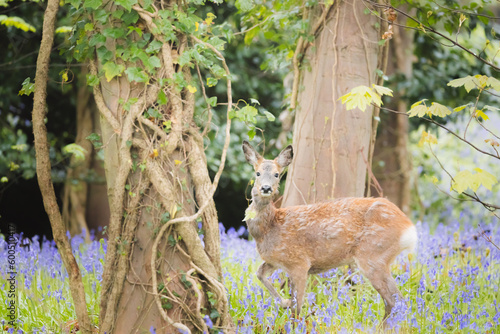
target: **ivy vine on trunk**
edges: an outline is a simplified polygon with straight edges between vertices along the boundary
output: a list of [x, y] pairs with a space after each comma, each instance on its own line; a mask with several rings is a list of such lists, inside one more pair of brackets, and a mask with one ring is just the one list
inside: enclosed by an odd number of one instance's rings
[[233, 324], [228, 312], [228, 300], [222, 277], [218, 221], [214, 203], [212, 198], [225, 163], [231, 120], [227, 117], [226, 139], [219, 169], [213, 180], [209, 177], [201, 128], [205, 128], [216, 101], [204, 94], [207, 112], [199, 115], [195, 110], [195, 93], [206, 81], [191, 76], [192, 68], [202, 68], [212, 83], [223, 79], [227, 81], [227, 116], [232, 108], [230, 73], [221, 52], [225, 43], [212, 33], [210, 14], [205, 20], [195, 15], [194, 5], [176, 1], [117, 1], [113, 3], [73, 0], [74, 13], [78, 20], [71, 40], [73, 57], [78, 61], [89, 61], [88, 83], [93, 87], [95, 101], [101, 116], [101, 136], [110, 208], [110, 220], [107, 232], [108, 242], [101, 288], [99, 333], [144, 332], [152, 327], [161, 332], [208, 332], [205, 317], [210, 317], [215, 329], [232, 332]]

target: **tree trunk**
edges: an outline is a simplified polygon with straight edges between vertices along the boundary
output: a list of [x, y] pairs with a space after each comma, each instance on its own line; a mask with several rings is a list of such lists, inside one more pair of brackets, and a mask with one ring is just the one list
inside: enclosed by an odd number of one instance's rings
[[[190, 68], [180, 66], [173, 58], [188, 49], [187, 36], [177, 31], [175, 42], [165, 42], [150, 13], [135, 4], [132, 9], [139, 13], [143, 30], [151, 34], [154, 40], [162, 43], [157, 55], [161, 62], [160, 70], [148, 72], [151, 76], [147, 85], [130, 80], [126, 74], [109, 80], [101, 76], [99, 85], [94, 86], [94, 95], [101, 117], [101, 127], [110, 215], [107, 250], [101, 288], [100, 333], [145, 333], [152, 327], [159, 333], [174, 333], [180, 331], [209, 332], [201, 314], [219, 314], [213, 320], [215, 327], [226, 332], [233, 326], [228, 311], [228, 301], [223, 283], [220, 259], [218, 221], [212, 196], [221, 173], [212, 182], [209, 177], [201, 134], [193, 119], [195, 100], [188, 86], [179, 86], [179, 76], [186, 82], [191, 82]], [[127, 68], [145, 68], [141, 62], [124, 61], [118, 57], [112, 61]], [[123, 45], [115, 39], [107, 38], [105, 48], [113, 52]], [[105, 64], [91, 61], [91, 74], [99, 76]], [[198, 218], [200, 218], [204, 237], [203, 243], [198, 234]], [[144, 116], [145, 111], [155, 109], [156, 116]], [[209, 44], [190, 37], [217, 53]], [[158, 95], [164, 94], [166, 103], [159, 103]], [[222, 55], [217, 54], [218, 59], [223, 59]]]
[[[410, 192], [411, 162], [408, 152], [408, 142], [409, 120], [407, 116], [388, 112], [381, 114], [381, 121], [375, 148], [373, 162], [373, 171], [386, 197], [401, 208], [406, 214], [410, 214]], [[412, 48], [413, 42], [414, 30], [406, 29], [399, 26], [393, 26], [394, 32], [389, 51], [389, 63], [387, 71], [388, 75], [402, 75], [404, 80], [409, 80], [412, 74], [413, 52]], [[404, 90], [395, 90], [393, 98], [385, 107], [402, 112], [408, 112], [407, 103], [403, 100]], [[405, 25], [407, 19], [399, 16], [398, 23]]]
[[338, 99], [355, 87], [362, 85], [370, 86], [374, 81], [377, 67], [378, 31], [374, 26], [377, 20], [375, 16], [364, 14], [365, 5], [359, 0], [334, 2], [334, 8], [329, 11], [322, 29], [314, 42], [314, 47], [309, 47], [305, 56], [311, 70], [301, 70], [301, 90], [298, 95], [294, 129], [293, 144], [295, 151], [294, 160], [289, 168], [284, 196], [283, 206], [289, 206], [316, 202], [340, 197], [364, 195], [367, 166], [365, 161], [369, 151], [372, 128], [372, 107], [368, 108], [365, 112], [359, 110], [347, 111]]
[[88, 314], [84, 288], [80, 271], [72, 251], [70, 243], [66, 235], [62, 216], [56, 198], [51, 175], [51, 164], [49, 154], [49, 145], [47, 137], [47, 129], [45, 125], [47, 86], [51, 49], [53, 44], [55, 23], [60, 1], [54, 0], [49, 0], [44, 15], [42, 38], [36, 66], [33, 108], [32, 116], [36, 158], [36, 167], [37, 177], [44, 204], [45, 210], [49, 218], [54, 238], [63, 263], [68, 273], [70, 289], [80, 330], [83, 334], [92, 333], [92, 324]]
[[[100, 128], [97, 108], [90, 89], [85, 83], [80, 83], [77, 94], [76, 121], [76, 136], [75, 143], [84, 148], [86, 152], [84, 161], [78, 162], [72, 157], [70, 161], [63, 193], [63, 218], [68, 231], [73, 235], [81, 234], [84, 229], [88, 232], [92, 229], [107, 226], [109, 218], [109, 207], [107, 200], [104, 171], [102, 165], [102, 161], [98, 158], [97, 153], [92, 144], [87, 138], [91, 133], [100, 133]], [[83, 70], [82, 76], [84, 79], [87, 71]]]

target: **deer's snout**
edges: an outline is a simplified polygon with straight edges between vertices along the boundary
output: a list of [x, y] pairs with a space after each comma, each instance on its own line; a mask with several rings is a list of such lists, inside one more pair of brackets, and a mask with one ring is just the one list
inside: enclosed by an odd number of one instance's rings
[[260, 191], [261, 189], [261, 194], [265, 196], [268, 196], [272, 194], [272, 187], [269, 185], [262, 185]]

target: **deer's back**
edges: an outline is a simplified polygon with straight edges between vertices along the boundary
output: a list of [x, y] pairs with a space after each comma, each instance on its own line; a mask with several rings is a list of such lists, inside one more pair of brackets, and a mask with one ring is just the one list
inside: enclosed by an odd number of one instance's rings
[[310, 272], [321, 272], [345, 264], [351, 263], [358, 254], [382, 251], [387, 248], [393, 247], [395, 252], [400, 253], [400, 240], [405, 231], [414, 226], [400, 209], [385, 198], [344, 198], [335, 201], [276, 209], [273, 233], [262, 250], [269, 259], [263, 258], [269, 262], [275, 262], [283, 267], [292, 266], [299, 262], [307, 262], [310, 266]]

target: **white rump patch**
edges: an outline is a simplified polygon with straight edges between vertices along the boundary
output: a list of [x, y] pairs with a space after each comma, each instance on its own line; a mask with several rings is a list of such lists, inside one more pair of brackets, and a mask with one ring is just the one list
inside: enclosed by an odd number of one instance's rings
[[400, 238], [400, 245], [402, 250], [406, 250], [413, 251], [415, 248], [417, 244], [417, 240], [418, 238], [416, 228], [413, 224], [412, 226], [405, 230]]

